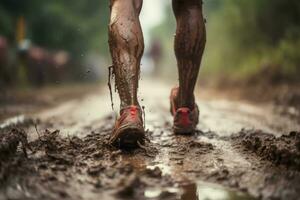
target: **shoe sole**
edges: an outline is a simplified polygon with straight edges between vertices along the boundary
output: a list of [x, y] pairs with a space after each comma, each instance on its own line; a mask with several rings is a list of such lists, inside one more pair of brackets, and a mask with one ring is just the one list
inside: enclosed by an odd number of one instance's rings
[[144, 130], [134, 127], [127, 127], [123, 129], [116, 133], [117, 136], [111, 143], [121, 149], [132, 149], [137, 148], [139, 147], [139, 143], [142, 144], [144, 144], [145, 134], [144, 135]]
[[191, 135], [195, 133], [195, 129], [190, 127], [184, 127], [186, 128], [178, 127], [174, 127], [173, 125], [173, 130], [174, 134], [181, 135]]

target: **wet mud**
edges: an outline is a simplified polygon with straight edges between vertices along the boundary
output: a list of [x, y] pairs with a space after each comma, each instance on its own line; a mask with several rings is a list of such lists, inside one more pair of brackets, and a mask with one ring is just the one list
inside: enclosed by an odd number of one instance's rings
[[[99, 132], [93, 132], [81, 138], [75, 136], [71, 137], [61, 137], [59, 130], [51, 131], [47, 129], [42, 132], [37, 131], [38, 138], [28, 144], [24, 130], [18, 129], [12, 129], [5, 137], [1, 139], [1, 155], [6, 155], [1, 157], [1, 198], [6, 199], [96, 199], [100, 196], [105, 199], [189, 199], [191, 187], [190, 183], [185, 183], [182, 188], [176, 185], [176, 181], [168, 174], [168, 171], [162, 171], [160, 167], [153, 164], [151, 168], [137, 162], [140, 160], [153, 162], [158, 153], [158, 146], [147, 142], [144, 147], [130, 152], [119, 150], [109, 145], [108, 141], [109, 137], [110, 129], [106, 130], [105, 127], [101, 127]], [[200, 155], [212, 151], [213, 147], [210, 143], [187, 141], [174, 149], [169, 159], [173, 161], [178, 165], [183, 165], [182, 161], [186, 155], [190, 152]], [[198, 186], [194, 185], [193, 195], [193, 199], [197, 199], [196, 189]], [[85, 191], [77, 191], [76, 187], [80, 188]], [[208, 187], [203, 184], [201, 188]], [[17, 150], [20, 146], [23, 150]], [[222, 190], [228, 192], [226, 188]]]
[[265, 133], [259, 130], [243, 130], [238, 134], [231, 137], [231, 138], [237, 146], [241, 146], [250, 151], [254, 153], [263, 159], [268, 160], [277, 165], [282, 165], [295, 170], [300, 171], [300, 132], [293, 131], [286, 135], [283, 135], [279, 137], [275, 137], [273, 134]]
[[[109, 95], [87, 96], [82, 100], [67, 102], [57, 107], [33, 116], [31, 122], [0, 128], [0, 199], [70, 199], [74, 200], [119, 199], [163, 199], [178, 200], [223, 199], [227, 200], [258, 199], [299, 199], [300, 183], [299, 160], [299, 132], [290, 129], [298, 130], [299, 126], [290, 121], [276, 117], [264, 107], [260, 108], [242, 104], [223, 101], [211, 101], [199, 102], [201, 116], [198, 130], [195, 135], [189, 136], [174, 135], [171, 128], [172, 118], [169, 113], [167, 99], [165, 104], [157, 102], [156, 97], [151, 99], [146, 93], [144, 97], [146, 117], [146, 135], [149, 140], [139, 148], [131, 151], [121, 150], [111, 146], [108, 142], [115, 120], [115, 114], [110, 112], [109, 101]], [[160, 89], [151, 83], [142, 87], [152, 95], [157, 92], [158, 97], [170, 94], [164, 90], [172, 88]], [[275, 117], [273, 122], [268, 121], [270, 116]]]
[[[13, 129], [7, 134], [3, 133], [4, 137], [1, 140], [0, 146], [1, 164], [0, 168], [1, 172], [1, 197], [5, 199], [67, 199], [90, 199], [79, 191], [75, 191], [72, 187], [78, 185], [84, 185], [82, 189], [95, 190], [95, 197], [104, 190], [109, 190], [112, 196], [121, 197], [133, 197], [141, 195], [135, 192], [140, 190], [150, 183], [154, 184], [156, 179], [162, 180], [161, 172], [157, 167], [154, 170], [148, 169], [141, 171], [139, 176], [131, 164], [124, 162], [120, 162], [121, 154], [125, 158], [129, 156], [141, 157], [143, 159], [156, 154], [156, 148], [149, 145], [131, 152], [123, 152], [109, 145], [108, 140], [110, 130], [106, 130], [101, 128], [101, 132], [93, 132], [82, 138], [74, 137], [61, 137], [59, 130], [51, 131], [47, 129], [41, 133], [37, 132], [38, 138], [28, 144], [24, 130]], [[23, 151], [17, 151], [18, 147], [22, 147]], [[68, 193], [69, 186], [72, 190]], [[23, 171], [28, 172], [23, 175]], [[72, 183], [72, 186], [68, 185]]]
[[90, 91], [97, 90], [101, 89], [98, 84], [80, 84], [80, 85], [72, 83], [72, 85], [62, 84], [40, 88], [26, 88], [21, 89], [11, 88], [4, 89], [0, 94], [0, 121], [2, 121], [9, 118], [13, 118], [17, 116], [22, 116], [30, 114], [49, 108], [54, 107], [66, 101], [83, 96], [90, 93]]
[[[147, 135], [153, 142], [147, 142], [141, 148], [129, 151], [119, 150], [108, 143], [113, 121], [113, 117], [107, 117], [103, 125], [81, 137], [73, 136], [63, 136], [59, 130], [44, 130], [32, 129], [37, 136], [35, 140], [28, 142], [26, 133], [23, 129], [15, 128], [7, 133], [2, 133], [0, 149], [1, 161], [1, 181], [0, 197], [4, 199], [96, 199], [151, 199], [189, 199], [193, 200], [204, 199], [254, 199], [258, 198], [269, 199], [286, 199], [281, 195], [286, 193], [290, 199], [296, 199], [297, 193], [290, 192], [299, 186], [283, 188], [284, 183], [299, 183], [299, 178], [297, 157], [299, 133], [293, 132], [288, 135], [276, 138], [272, 135], [256, 131], [243, 131], [230, 137], [219, 137], [216, 133], [199, 131], [193, 136], [176, 136], [168, 132], [148, 130]], [[250, 172], [242, 166], [240, 170], [233, 164], [228, 165], [223, 151], [217, 143], [222, 142], [224, 149], [228, 141], [232, 142], [232, 147], [253, 160]], [[251, 188], [246, 187], [240, 179], [248, 179], [258, 171], [265, 172], [262, 184], [250, 197]], [[275, 194], [269, 191], [273, 188], [284, 190]], [[284, 174], [278, 166], [286, 166]], [[274, 154], [281, 157], [281, 159], [269, 157]], [[234, 158], [230, 158], [232, 162], [238, 162]], [[285, 152], [286, 158], [280, 152]], [[278, 149], [273, 151], [275, 145]]]
[[289, 91], [289, 90], [284, 92], [279, 95], [276, 96], [275, 100], [274, 100], [276, 105], [275, 110], [279, 113], [286, 116], [290, 117], [292, 119], [298, 120], [299, 123], [300, 121], [300, 92], [298, 88], [297, 90], [293, 91]]

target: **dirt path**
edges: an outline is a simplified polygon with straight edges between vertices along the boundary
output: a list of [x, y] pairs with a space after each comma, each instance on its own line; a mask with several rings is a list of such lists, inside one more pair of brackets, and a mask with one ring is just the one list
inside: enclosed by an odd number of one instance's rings
[[[208, 95], [204, 98], [202, 94], [198, 96], [201, 115], [198, 133], [193, 136], [173, 136], [171, 129], [172, 119], [168, 111], [168, 97], [171, 86], [157, 81], [142, 81], [141, 103], [145, 106], [147, 136], [150, 141], [140, 149], [130, 152], [122, 152], [108, 145], [107, 140], [114, 121], [115, 114], [111, 112], [110, 103], [108, 92], [101, 95], [89, 95], [84, 98], [72, 100], [54, 108], [29, 116], [30, 120], [22, 125], [28, 136], [29, 146], [19, 139], [22, 135], [21, 130], [2, 127], [1, 132], [14, 138], [27, 149], [28, 159], [20, 149], [12, 155], [6, 154], [1, 155], [0, 178], [1, 182], [0, 199], [138, 199], [175, 199], [188, 200], [213, 199], [217, 200], [222, 199], [234, 200], [239, 199], [297, 199], [300, 194], [300, 124], [274, 113], [272, 105], [251, 105], [246, 103], [229, 101], [224, 99], [214, 99]], [[38, 131], [34, 130], [36, 122]]]

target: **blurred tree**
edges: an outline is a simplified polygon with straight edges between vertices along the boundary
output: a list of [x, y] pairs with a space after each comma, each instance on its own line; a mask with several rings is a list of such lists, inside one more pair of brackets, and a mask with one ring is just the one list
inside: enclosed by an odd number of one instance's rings
[[21, 15], [25, 16], [27, 27], [27, 36], [31, 39], [34, 44], [52, 49], [64, 49], [78, 56], [85, 53], [87, 49], [93, 48], [98, 50], [103, 53], [107, 53], [106, 43], [107, 27], [108, 19], [109, 15], [108, 0], [71, 1], [73, 2], [61, 0], [46, 1], [34, 0], [0, 0], [0, 34], [6, 36], [12, 41], [14, 37], [16, 18]]
[[[203, 61], [202, 73], [213, 73], [214, 76], [229, 77], [235, 79], [243, 79], [251, 76], [255, 76], [259, 73], [280, 77], [286, 80], [299, 80], [298, 76], [300, 73], [300, 51], [298, 51], [300, 40], [300, 0], [290, 0], [288, 1], [280, 0], [204, 0], [204, 12], [207, 19], [207, 43]], [[164, 23], [160, 25], [153, 30], [153, 35], [161, 37], [164, 48], [164, 54], [167, 55], [164, 60], [164, 65], [175, 65], [172, 48], [173, 44], [173, 38], [169, 36], [175, 33], [175, 24], [173, 15], [169, 6], [166, 11], [168, 13]]]
[[[298, 75], [300, 72], [300, 53], [297, 49], [300, 41], [300, 1], [296, 0], [285, 1], [281, 0], [227, 0], [217, 4], [219, 6], [210, 6], [219, 1], [214, 0], [206, 5], [209, 20], [207, 25], [208, 37], [207, 49], [204, 60], [204, 71], [210, 71], [210, 67], [215, 72], [220, 72], [224, 76], [235, 74], [237, 78], [243, 78], [246, 76], [256, 76], [258, 72], [267, 77], [268, 75], [281, 78], [283, 81], [299, 80]], [[271, 76], [270, 79], [275, 80]]]

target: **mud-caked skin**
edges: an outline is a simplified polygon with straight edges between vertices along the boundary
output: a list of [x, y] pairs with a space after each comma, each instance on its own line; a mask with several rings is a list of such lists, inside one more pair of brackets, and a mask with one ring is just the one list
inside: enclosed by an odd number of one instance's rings
[[173, 132], [176, 134], [193, 134], [199, 121], [199, 111], [198, 107], [196, 103], [193, 103], [193, 104], [192, 108], [184, 107], [179, 107], [178, 104], [179, 100], [178, 99], [178, 93], [179, 89], [174, 87], [171, 91], [170, 98], [170, 111], [174, 118], [173, 121]]
[[178, 101], [178, 107], [187, 107], [193, 110], [194, 102], [194, 91], [200, 67], [200, 65], [205, 46], [206, 40], [206, 33], [204, 19], [202, 12], [202, 0], [173, 0], [172, 3], [177, 25], [175, 39], [174, 44], [174, 48], [177, 61], [178, 72], [179, 78]]
[[115, 76], [115, 81], [116, 85], [119, 95], [121, 103], [121, 108], [132, 105], [138, 105], [137, 93], [138, 87], [138, 83], [140, 71], [140, 63], [141, 59], [144, 49], [144, 41], [140, 23], [139, 16], [141, 9], [142, 4], [142, 0], [110, 0], [110, 8], [111, 12], [109, 28], [109, 44], [111, 56], [113, 64], [113, 72]]
[[123, 108], [120, 112], [120, 116], [116, 122], [111, 136], [110, 138], [110, 142], [111, 144], [120, 148], [134, 148], [139, 146], [139, 143], [142, 144], [144, 143], [145, 134], [144, 129], [142, 116], [142, 112], [139, 106], [135, 106], [134, 105]]

